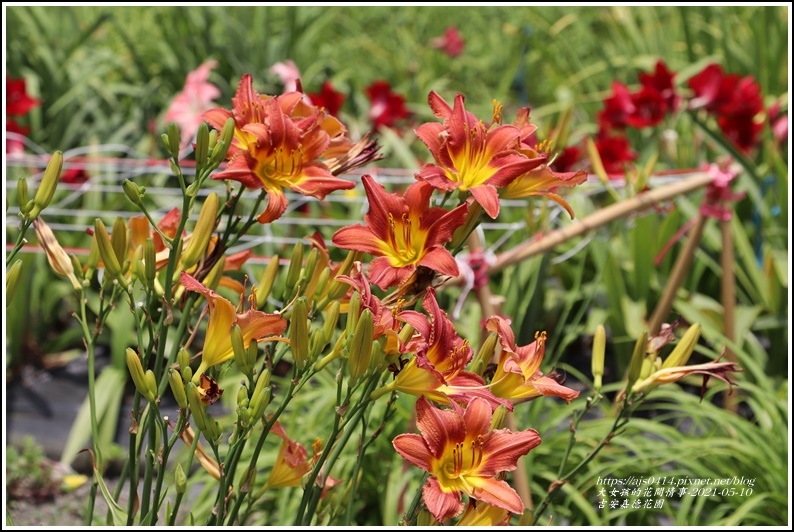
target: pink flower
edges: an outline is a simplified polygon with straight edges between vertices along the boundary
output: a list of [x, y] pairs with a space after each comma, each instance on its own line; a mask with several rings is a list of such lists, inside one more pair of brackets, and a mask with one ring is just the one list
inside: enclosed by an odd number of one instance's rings
[[218, 64], [214, 59], [205, 62], [187, 75], [184, 88], [172, 101], [164, 116], [165, 123], [174, 122], [179, 126], [181, 134], [181, 148], [187, 146], [193, 139], [201, 123], [203, 114], [214, 107], [213, 100], [221, 95], [219, 88], [208, 81], [210, 72]]
[[453, 26], [447, 27], [443, 36], [435, 38], [431, 41], [430, 46], [434, 48], [440, 49], [450, 57], [456, 57], [462, 53], [465, 45], [465, 43], [457, 27]]
[[291, 60], [286, 60], [288, 61], [276, 63], [270, 67], [269, 72], [278, 77], [284, 86], [284, 92], [292, 92], [298, 90], [298, 84], [301, 77], [301, 74], [296, 64]]

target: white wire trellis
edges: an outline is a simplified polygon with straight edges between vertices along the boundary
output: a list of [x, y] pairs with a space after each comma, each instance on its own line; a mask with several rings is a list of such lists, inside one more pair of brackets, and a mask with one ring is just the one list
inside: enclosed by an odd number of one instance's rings
[[[97, 216], [110, 223], [119, 216], [125, 219], [141, 214], [126, 200], [121, 184], [125, 179], [140, 180], [147, 175], [146, 201], [154, 220], [159, 219], [180, 202], [181, 192], [177, 186], [167, 186], [171, 173], [169, 160], [153, 158], [125, 145], [107, 144], [76, 148], [64, 152], [64, 172], [71, 170], [87, 173], [90, 177], [83, 183], [59, 183], [60, 194], [45, 212], [45, 216], [59, 218], [48, 223], [55, 232], [84, 233]], [[302, 227], [314, 230], [326, 227], [340, 227], [361, 221], [367, 209], [366, 197], [361, 190], [353, 194], [342, 191], [330, 194], [323, 200], [290, 192], [286, 193], [289, 203], [287, 210], [274, 224], [256, 225], [250, 233], [240, 238], [237, 244], [228, 250], [229, 254], [269, 245], [271, 250], [286, 244], [291, 245], [301, 240], [301, 236], [290, 234], [290, 227]], [[8, 154], [6, 158], [5, 193], [11, 195], [17, 186], [17, 177], [27, 177], [31, 186], [41, 177], [49, 159], [45, 151], [25, 137], [7, 131], [8, 137], [23, 142], [32, 154]], [[481, 224], [483, 240], [486, 244], [485, 255], [494, 255], [517, 232], [527, 228], [526, 217], [522, 216], [521, 221], [509, 222], [489, 221]], [[358, 182], [363, 173], [369, 173], [386, 186], [404, 186], [414, 181], [413, 172], [403, 169], [371, 168], [341, 177]], [[303, 205], [319, 202], [325, 207], [335, 203], [347, 205], [348, 219], [310, 217], [300, 210]], [[104, 198], [119, 195], [112, 205], [130, 205], [130, 210], [111, 209], [86, 207], [88, 194], [98, 194]], [[578, 195], [596, 195], [606, 191], [604, 184], [592, 178], [575, 189]], [[553, 226], [565, 211], [556, 203], [550, 200], [546, 206], [547, 226]], [[502, 210], [529, 209], [530, 201], [523, 200], [501, 200]], [[17, 226], [19, 208], [14, 206], [7, 209], [6, 228]], [[257, 193], [242, 194], [240, 201], [243, 210], [253, 207]], [[686, 176], [677, 174], [668, 176], [654, 176], [651, 181], [657, 186]], [[553, 260], [559, 262], [569, 259], [587, 244], [586, 238], [582, 244]], [[248, 261], [249, 265], [269, 262], [269, 256], [255, 254]], [[188, 160], [181, 169], [186, 176], [195, 176], [195, 169]], [[205, 196], [219, 187], [206, 187], [197, 193]], [[618, 188], [626, 184], [617, 180], [609, 185]], [[37, 248], [26, 246], [22, 251], [37, 252]], [[87, 246], [70, 251], [87, 253]], [[539, 215], [540, 205], [536, 200], [534, 214]], [[199, 212], [193, 212], [192, 219], [196, 220]], [[284, 232], [278, 235], [275, 227]], [[151, 186], [148, 181], [158, 183]]]

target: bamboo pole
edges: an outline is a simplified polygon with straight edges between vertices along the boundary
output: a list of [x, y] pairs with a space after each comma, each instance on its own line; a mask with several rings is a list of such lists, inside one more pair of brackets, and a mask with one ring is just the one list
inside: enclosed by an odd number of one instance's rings
[[713, 178], [705, 173], [698, 173], [690, 178], [646, 192], [634, 197], [601, 209], [593, 214], [567, 226], [547, 233], [543, 238], [533, 241], [528, 241], [512, 249], [497, 256], [495, 263], [489, 268], [489, 272], [498, 272], [512, 265], [549, 250], [570, 239], [584, 234], [617, 219], [647, 208], [661, 202], [706, 186], [712, 182]]

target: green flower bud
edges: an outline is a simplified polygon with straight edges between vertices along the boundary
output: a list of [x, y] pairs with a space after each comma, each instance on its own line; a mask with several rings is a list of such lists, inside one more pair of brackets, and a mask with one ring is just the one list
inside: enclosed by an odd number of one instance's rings
[[256, 289], [257, 305], [259, 309], [263, 308], [271, 292], [277, 275], [279, 270], [279, 255], [273, 255], [268, 265], [263, 274], [258, 287]]
[[307, 289], [306, 295], [313, 301], [316, 295], [324, 293], [330, 279], [330, 268], [326, 266], [326, 267], [319, 271], [319, 273], [312, 278]]
[[22, 263], [22, 259], [17, 259], [8, 270], [6, 276], [6, 306], [8, 307], [13, 299], [18, 286]]
[[271, 397], [271, 390], [270, 386], [271, 374], [268, 369], [258, 376], [253, 393], [250, 400], [249, 407], [250, 422], [255, 423], [262, 417], [266, 408], [269, 404]]
[[507, 411], [505, 405], [499, 405], [494, 411], [492, 416], [490, 428], [492, 431], [502, 429], [504, 425], [506, 419]]
[[[482, 376], [487, 366], [490, 362], [494, 354], [499, 336], [495, 333], [490, 333], [480, 348], [473, 360], [470, 367], [472, 372]], [[404, 343], [408, 341], [406, 339]]]
[[86, 265], [85, 279], [90, 279], [92, 276], [98, 265], [100, 257], [98, 244], [96, 235], [93, 235], [91, 241], [90, 250]]
[[161, 135], [161, 139], [166, 150], [170, 154], [171, 151], [170, 146], [170, 142], [169, 137], [167, 133], [162, 133]]
[[244, 406], [247, 407], [249, 402], [247, 389], [245, 386], [241, 386], [238, 390], [237, 397], [237, 402], [238, 406], [243, 406], [243, 403], [245, 403]]
[[603, 325], [598, 325], [594, 337], [592, 354], [591, 369], [594, 379], [594, 390], [600, 390], [602, 386], [602, 378], [604, 371], [604, 365], [606, 342], [606, 332]]
[[125, 179], [122, 183], [122, 187], [125, 194], [130, 201], [135, 205], [142, 208], [142, 198], [145, 193], [145, 188], [139, 186], [135, 183], [129, 179]]
[[153, 239], [149, 238], [145, 241], [143, 257], [144, 255], [144, 270], [147, 286], [152, 290], [154, 289], [156, 276], [156, 254]]
[[203, 256], [209, 243], [214, 229], [219, 206], [219, 199], [217, 193], [213, 192], [206, 199], [202, 207], [192, 235], [181, 256], [182, 267], [186, 269], [198, 263]]
[[[110, 235], [112, 247], [115, 255], [120, 265], [123, 265], [128, 256], [127, 237], [127, 227], [124, 219], [120, 216], [116, 218], [114, 223], [111, 235]], [[127, 269], [121, 269], [122, 273]]]
[[309, 350], [308, 318], [307, 299], [303, 296], [297, 298], [294, 304], [290, 324], [290, 340], [293, 358], [294, 362], [300, 370], [304, 369], [308, 361]]
[[200, 394], [196, 386], [193, 382], [188, 382], [185, 387], [189, 408], [194, 420], [194, 424], [198, 430], [207, 435], [208, 421], [208, 416], [202, 403]]
[[197, 134], [196, 140], [195, 159], [198, 166], [202, 167], [206, 165], [207, 160], [209, 153], [209, 130], [206, 123], [202, 122], [199, 127]]
[[218, 164], [225, 159], [232, 142], [235, 130], [235, 120], [231, 117], [226, 120], [219, 136], [218, 144], [213, 151], [213, 163]]
[[168, 373], [168, 378], [170, 387], [176, 401], [180, 408], [184, 410], [188, 405], [186, 393], [183, 380], [179, 372], [173, 368], [169, 368]]
[[415, 329], [410, 324], [406, 323], [403, 326], [398, 335], [399, 339], [403, 344], [407, 344], [411, 339], [415, 331]]
[[346, 326], [346, 335], [353, 335], [361, 312], [361, 300], [359, 292], [354, 292], [349, 301]]
[[249, 376], [252, 373], [254, 364], [249, 359], [249, 350], [245, 347], [242, 332], [240, 326], [237, 324], [233, 324], [231, 331], [231, 342], [234, 354], [234, 359], [242, 373]]
[[348, 360], [348, 367], [352, 381], [356, 381], [367, 373], [371, 361], [372, 353], [372, 341], [374, 328], [372, 314], [369, 309], [365, 309], [358, 320], [355, 329], [349, 349]]
[[38, 217], [42, 210], [49, 205], [54, 195], [63, 166], [63, 153], [57, 150], [52, 156], [46, 168], [34, 198], [34, 205], [29, 214], [29, 218], [34, 219]]
[[337, 325], [340, 312], [341, 304], [337, 301], [333, 301], [326, 311], [324, 324], [323, 325], [323, 339], [325, 344], [328, 344], [333, 339], [333, 335]]
[[175, 470], [175, 487], [177, 495], [182, 495], [186, 492], [187, 486], [187, 479], [182, 467], [180, 463], [177, 463]]
[[311, 330], [310, 334], [309, 347], [309, 356], [310, 360], [314, 360], [318, 357], [320, 353], [327, 343], [324, 339], [323, 329], [316, 328], [316, 329]]
[[[190, 366], [190, 355], [186, 348], [181, 348], [178, 352], [177, 357], [177, 361], [179, 365], [180, 370]], [[186, 379], [189, 380], [191, 379]]]
[[167, 127], [167, 147], [169, 152], [174, 159], [178, 159], [179, 155], [180, 147], [181, 143], [180, 134], [179, 128], [175, 122], [170, 122]]
[[[130, 348], [126, 348], [126, 363], [134, 384], [138, 392], [149, 402], [154, 403], [156, 396], [156, 382], [154, 387], [150, 386], [149, 378], [143, 369], [140, 358], [136, 352]], [[153, 372], [151, 379], [154, 378]]]
[[302, 269], [303, 255], [303, 250], [304, 246], [301, 240], [294, 245], [292, 257], [290, 262], [286, 279], [286, 288], [289, 290], [294, 290], [300, 278], [300, 274]]
[[701, 332], [701, 327], [699, 323], [692, 324], [662, 365], [662, 369], [685, 366], [694, 351], [699, 339]]
[[218, 137], [218, 131], [214, 129], [213, 129], [209, 131], [209, 138], [208, 147], [210, 151], [214, 150], [215, 147], [217, 143]]
[[627, 390], [631, 390], [632, 385], [636, 382], [640, 375], [645, 357], [648, 339], [648, 333], [644, 332], [642, 336], [637, 340], [631, 360], [628, 372], [628, 379]]
[[28, 205], [29, 201], [28, 194], [28, 189], [27, 182], [25, 178], [19, 178], [17, 185], [17, 203], [23, 215], [29, 210]]
[[[329, 286], [327, 298], [330, 301], [338, 300], [344, 296], [350, 288], [350, 285], [342, 281], [332, 280]], [[361, 252], [355, 251], [349, 251], [348, 254], [336, 274], [338, 276], [343, 275], [347, 275], [350, 271], [355, 261], [359, 259], [361, 255]]]

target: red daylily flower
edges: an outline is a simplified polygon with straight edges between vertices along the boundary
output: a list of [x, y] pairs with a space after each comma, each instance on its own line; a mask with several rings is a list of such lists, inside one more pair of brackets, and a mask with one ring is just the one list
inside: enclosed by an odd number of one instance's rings
[[6, 95], [5, 112], [7, 115], [22, 116], [27, 114], [34, 108], [40, 105], [40, 100], [29, 96], [26, 91], [26, 82], [25, 78], [10, 78], [7, 74], [6, 79]]
[[495, 395], [516, 402], [524, 402], [542, 396], [553, 395], [564, 399], [569, 402], [579, 396], [579, 392], [560, 385], [556, 380], [544, 375], [539, 369], [544, 357], [545, 347], [545, 333], [536, 336], [536, 340], [529, 345], [518, 347], [508, 321], [496, 315], [487, 321], [487, 330], [498, 334], [502, 350], [499, 362], [491, 384], [491, 389]]
[[464, 96], [457, 94], [453, 107], [432, 90], [427, 100], [435, 116], [444, 119], [444, 123], [425, 123], [414, 131], [429, 149], [435, 160], [435, 164], [426, 164], [415, 177], [427, 182], [437, 189], [445, 191], [460, 190], [469, 192], [491, 218], [497, 218], [500, 208], [497, 188], [506, 186], [519, 176], [539, 166], [546, 160], [545, 155], [532, 160], [518, 151], [521, 132], [516, 126], [499, 124], [500, 107], [496, 106], [494, 114], [497, 118], [489, 129], [482, 122], [464, 108]]
[[688, 84], [694, 93], [694, 97], [690, 102], [690, 108], [703, 108], [711, 112], [720, 113], [723, 106], [732, 100], [734, 90], [740, 80], [740, 76], [736, 74], [725, 74], [721, 66], [717, 64], [710, 64], [699, 73], [688, 80]]
[[613, 95], [604, 101], [604, 109], [598, 113], [598, 121], [603, 129], [622, 129], [626, 127], [633, 127], [639, 129], [656, 125], [662, 121], [668, 109], [666, 101], [662, 95], [656, 88], [649, 86], [643, 86], [637, 93], [630, 93], [627, 87], [616, 80], [613, 84]]
[[[523, 198], [533, 196], [544, 196], [556, 202], [566, 209], [572, 218], [575, 216], [569, 204], [558, 194], [553, 191], [559, 187], [572, 187], [582, 183], [587, 179], [587, 173], [582, 170], [576, 172], [560, 173], [553, 171], [549, 165], [545, 163], [518, 177], [505, 187], [502, 194], [503, 198]], [[520, 146], [518, 151], [530, 159], [534, 159], [545, 156], [535, 144], [535, 126], [529, 122], [530, 108], [521, 108], [518, 113], [514, 124], [521, 132]]]
[[433, 39], [430, 44], [432, 48], [441, 49], [446, 54], [451, 57], [455, 57], [461, 54], [464, 50], [465, 42], [456, 26], [451, 26], [446, 28], [443, 36]]
[[379, 80], [364, 89], [371, 103], [369, 114], [369, 118], [373, 123], [373, 128], [386, 127], [393, 127], [398, 120], [408, 117], [411, 114], [405, 106], [405, 97], [393, 92], [389, 83], [383, 80]]
[[208, 368], [231, 359], [234, 355], [231, 339], [231, 327], [236, 324], [240, 326], [243, 337], [244, 345], [246, 349], [252, 340], [259, 340], [268, 336], [277, 336], [284, 332], [287, 326], [287, 321], [278, 314], [269, 314], [254, 309], [238, 314], [231, 302], [205, 286], [186, 272], [182, 272], [180, 276], [181, 284], [188, 290], [200, 293], [206, 298], [209, 306], [209, 316], [201, 363], [195, 374], [194, 381]]
[[60, 182], [69, 184], [78, 185], [84, 183], [89, 180], [90, 177], [84, 168], [74, 167], [64, 169], [60, 177]]
[[490, 430], [492, 411], [487, 401], [474, 397], [465, 410], [454, 403], [452, 410], [440, 410], [431, 405], [427, 399], [421, 397], [417, 403], [417, 426], [422, 434], [401, 434], [393, 440], [394, 449], [408, 461], [431, 474], [422, 491], [425, 504], [430, 512], [439, 521], [459, 515], [465, 509], [460, 497], [464, 492], [470, 497], [517, 514], [523, 513], [524, 505], [517, 493], [504, 481], [497, 478], [499, 472], [516, 470], [518, 459], [540, 444], [541, 440], [537, 432], [532, 429], [514, 433], [506, 429]]
[[617, 81], [613, 81], [612, 88], [612, 95], [604, 100], [604, 109], [598, 113], [597, 117], [599, 125], [603, 128], [608, 129], [614, 128], [619, 129], [625, 128], [628, 124], [628, 117], [636, 110], [628, 87]]
[[333, 116], [338, 116], [340, 110], [345, 100], [345, 95], [335, 90], [334, 89], [332, 84], [330, 81], [326, 81], [323, 85], [319, 93], [309, 93], [308, 95], [311, 101], [314, 105], [324, 109]]
[[389, 193], [369, 175], [364, 175], [362, 179], [370, 206], [365, 218], [366, 225], [354, 225], [340, 229], [333, 235], [333, 242], [337, 247], [361, 251], [379, 256], [369, 266], [370, 281], [385, 290], [406, 280], [421, 265], [445, 275], [458, 276], [458, 268], [454, 257], [443, 246], [451, 240], [454, 230], [463, 224], [468, 208], [465, 203], [450, 211], [440, 208], [428, 207], [433, 188], [425, 182], [417, 182], [411, 185], [402, 197]]
[[[19, 155], [24, 154], [24, 142], [20, 140], [14, 139], [7, 135], [6, 146], [6, 153], [12, 155]], [[5, 131], [18, 134], [23, 136], [28, 134], [29, 128], [22, 126], [12, 119], [8, 117], [6, 117]]]
[[415, 328], [420, 336], [408, 343], [407, 350], [415, 351], [415, 355], [386, 388], [390, 390], [397, 390], [414, 395], [427, 397], [437, 402], [448, 403], [456, 401], [467, 403], [475, 397], [486, 399], [493, 409], [503, 405], [512, 411], [512, 404], [508, 401], [498, 399], [488, 389], [483, 379], [475, 373], [464, 371], [465, 366], [470, 362], [473, 354], [468, 342], [459, 337], [445, 312], [440, 309], [435, 297], [435, 290], [428, 288], [422, 305], [433, 321], [429, 320], [425, 315], [415, 311], [405, 311], [399, 314], [399, 318]]
[[640, 72], [639, 76], [639, 80], [642, 86], [652, 88], [659, 92], [661, 96], [665, 101], [669, 110], [675, 112], [680, 104], [681, 98], [677, 93], [673, 81], [676, 75], [676, 73], [669, 70], [663, 61], [659, 60], [656, 65], [653, 73]]
[[629, 142], [625, 135], [611, 135], [606, 131], [602, 129], [598, 134], [595, 144], [600, 156], [606, 172], [610, 175], [610, 179], [620, 179], [624, 171], [624, 165], [635, 160], [638, 155], [632, 150]]
[[551, 166], [554, 171], [561, 173], [567, 173], [582, 159], [582, 152], [581, 148], [574, 146], [567, 146], [560, 151], [554, 159], [550, 166]]
[[163, 118], [166, 123], [175, 122], [180, 129], [181, 147], [183, 148], [191, 142], [203, 121], [202, 115], [213, 107], [213, 100], [221, 95], [220, 89], [213, 84], [208, 82], [211, 70], [217, 66], [217, 61], [211, 60], [205, 62], [187, 75], [184, 87], [180, 93], [173, 99]]

